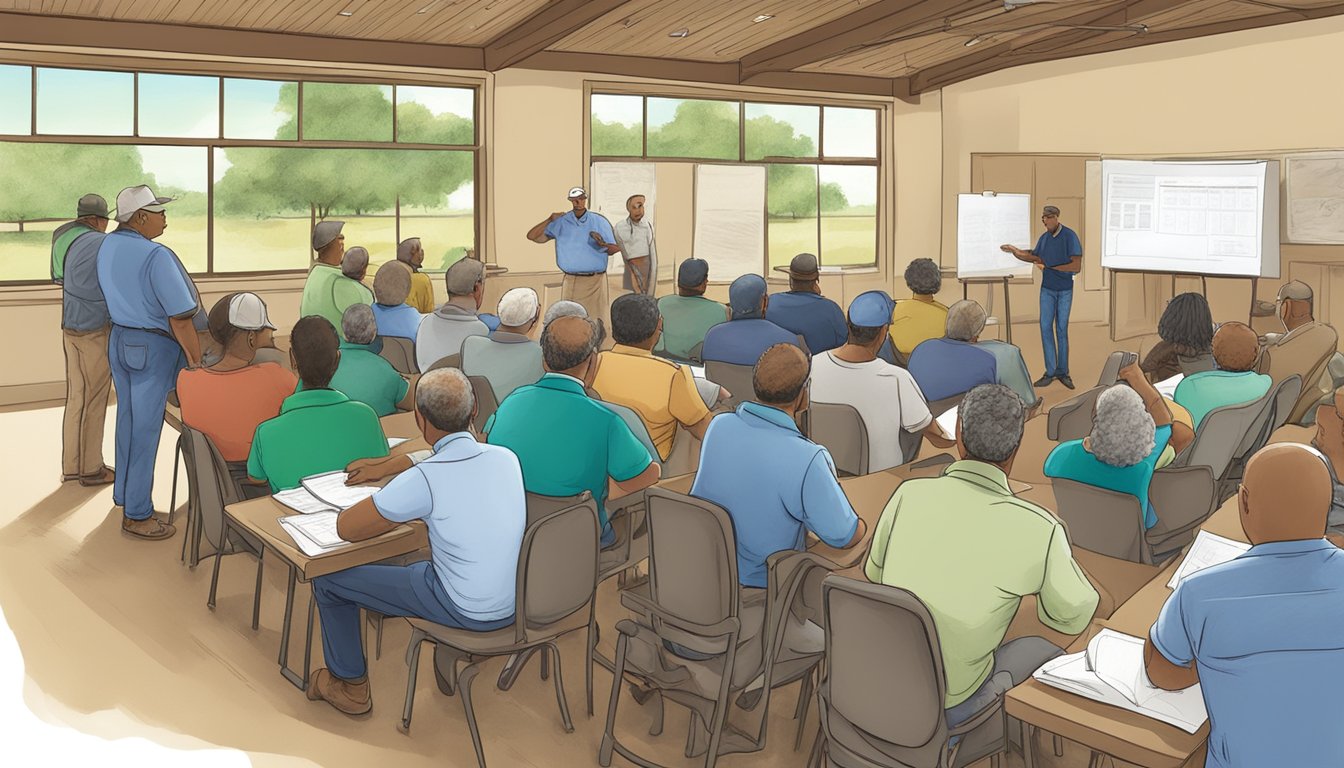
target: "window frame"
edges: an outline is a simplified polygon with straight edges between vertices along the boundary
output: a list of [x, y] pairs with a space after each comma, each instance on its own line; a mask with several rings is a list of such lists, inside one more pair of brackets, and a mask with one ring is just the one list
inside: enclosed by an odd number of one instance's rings
[[[317, 65], [271, 66], [216, 60], [187, 61], [57, 54], [35, 51], [0, 51], [0, 64], [29, 68], [30, 109], [28, 134], [0, 134], [0, 143], [65, 144], [201, 147], [206, 148], [206, 271], [191, 273], [193, 277], [235, 279], [306, 274], [307, 269], [216, 271], [214, 240], [214, 178], [215, 150], [239, 147], [450, 151], [471, 153], [473, 173], [473, 246], [481, 259], [491, 261], [484, 238], [486, 187], [484, 151], [486, 79], [433, 73], [390, 69], [369, 74], [369, 66], [359, 70]], [[106, 136], [38, 133], [37, 126], [39, 108], [37, 90], [38, 70], [46, 68], [132, 74], [133, 128], [130, 136]], [[390, 142], [304, 139], [303, 134], [303, 92], [304, 82], [391, 85], [393, 128]], [[219, 104], [216, 138], [140, 137], [140, 74], [211, 76], [217, 80]], [[473, 91], [472, 144], [440, 144], [397, 141], [397, 89], [398, 85], [461, 88]], [[225, 103], [225, 80], [244, 79], [297, 84], [296, 139], [224, 139]], [[0, 288], [51, 285], [50, 279], [0, 280]], [[401, 208], [399, 195], [395, 203], [396, 237], [400, 242]], [[41, 221], [66, 221], [62, 218]]]

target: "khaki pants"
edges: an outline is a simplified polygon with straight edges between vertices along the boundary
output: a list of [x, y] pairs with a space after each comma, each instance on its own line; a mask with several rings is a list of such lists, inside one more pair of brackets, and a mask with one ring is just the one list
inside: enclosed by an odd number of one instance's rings
[[611, 335], [610, 304], [606, 272], [585, 276], [565, 274], [562, 281], [561, 299], [579, 303], [584, 307], [590, 318], [602, 320], [609, 339]]
[[63, 423], [63, 441], [62, 470], [64, 476], [87, 476], [99, 473], [104, 464], [102, 450], [106, 410], [112, 381], [108, 354], [110, 327], [87, 332], [63, 330], [63, 343], [66, 362], [67, 392]]

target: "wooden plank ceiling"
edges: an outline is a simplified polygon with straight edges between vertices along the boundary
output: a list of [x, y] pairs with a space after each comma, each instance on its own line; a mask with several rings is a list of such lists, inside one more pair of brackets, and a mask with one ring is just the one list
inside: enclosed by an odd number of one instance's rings
[[244, 54], [298, 58], [326, 48], [330, 58], [372, 62], [390, 53], [395, 62], [493, 70], [515, 66], [908, 97], [990, 72], [1022, 64], [1343, 14], [1344, 2], [1317, 0], [1025, 0], [1017, 7], [995, 0], [362, 0], [0, 0], [0, 42], [86, 44], [93, 38], [112, 48], [130, 39], [152, 48], [146, 34], [165, 41], [164, 50], [216, 53], [232, 49]]

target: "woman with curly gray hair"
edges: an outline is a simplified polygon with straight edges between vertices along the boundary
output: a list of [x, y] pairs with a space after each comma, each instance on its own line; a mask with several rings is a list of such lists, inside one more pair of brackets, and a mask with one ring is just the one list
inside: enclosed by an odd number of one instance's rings
[[940, 267], [930, 258], [918, 258], [910, 262], [904, 273], [904, 279], [912, 294], [912, 298], [897, 301], [892, 318], [890, 334], [900, 365], [904, 366], [916, 346], [925, 340], [943, 337], [949, 308], [933, 298], [941, 290], [942, 280]]
[[1148, 497], [1149, 486], [1154, 470], [1167, 464], [1193, 437], [1186, 428], [1174, 437], [1171, 413], [1160, 394], [1153, 388], [1137, 365], [1132, 364], [1120, 373], [1124, 383], [1107, 388], [1098, 397], [1095, 405], [1092, 432], [1085, 438], [1062, 443], [1045, 459], [1044, 474], [1048, 477], [1066, 479], [1134, 496], [1143, 512], [1145, 529], [1157, 524], [1157, 517]]

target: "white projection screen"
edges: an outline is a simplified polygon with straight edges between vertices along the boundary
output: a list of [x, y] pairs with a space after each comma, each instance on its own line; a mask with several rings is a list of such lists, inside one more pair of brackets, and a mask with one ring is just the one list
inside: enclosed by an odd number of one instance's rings
[[1122, 270], [1250, 277], [1279, 277], [1279, 161], [1154, 161], [1102, 160], [1103, 268]]

